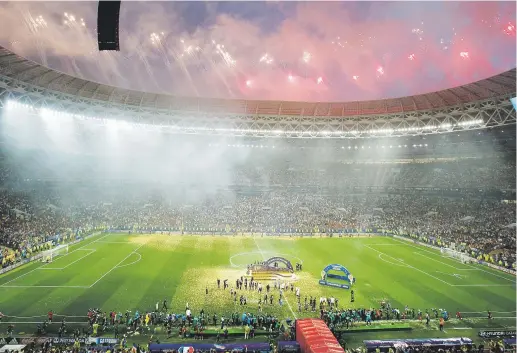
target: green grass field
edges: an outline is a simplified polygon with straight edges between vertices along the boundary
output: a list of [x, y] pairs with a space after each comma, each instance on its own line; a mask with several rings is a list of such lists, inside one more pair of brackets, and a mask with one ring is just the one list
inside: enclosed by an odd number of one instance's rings
[[[175, 312], [183, 313], [187, 301], [195, 314], [203, 307], [207, 312], [220, 314], [243, 311], [238, 304], [236, 309], [228, 290], [217, 289], [216, 278], [227, 279], [232, 287], [237, 277], [245, 275], [245, 264], [275, 256], [284, 256], [294, 263], [303, 261], [303, 271], [298, 273], [297, 286], [301, 288], [302, 298], [307, 295], [339, 298], [341, 307], [351, 307], [349, 291], [319, 285], [320, 273], [325, 266], [332, 263], [343, 264], [356, 278], [354, 307], [378, 307], [381, 300], [389, 300], [393, 306], [402, 309], [406, 305], [416, 309], [445, 308], [453, 316], [458, 309], [467, 317], [483, 319], [489, 309], [504, 327], [515, 324], [516, 294], [515, 277], [486, 267], [464, 264], [443, 256], [437, 251], [393, 238], [383, 237], [323, 238], [304, 238], [154, 235], [132, 235], [120, 234], [100, 234], [71, 247], [67, 255], [59, 256], [50, 264], [37, 262], [19, 268], [0, 277], [0, 311], [7, 315], [3, 322], [35, 324], [44, 320], [48, 311], [69, 316], [68, 321], [82, 322], [89, 308], [97, 307], [107, 311], [153, 310], [156, 303], [166, 298]], [[265, 306], [264, 311], [286, 318], [316, 316], [317, 313], [298, 312], [295, 295], [288, 292], [286, 305]], [[248, 299], [248, 311], [257, 312], [258, 293], [246, 291]], [[206, 286], [210, 295], [205, 295]]]

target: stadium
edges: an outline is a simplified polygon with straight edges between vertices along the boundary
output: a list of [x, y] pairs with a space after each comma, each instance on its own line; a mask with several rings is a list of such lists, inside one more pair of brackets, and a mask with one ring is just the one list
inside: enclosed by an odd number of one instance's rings
[[60, 349], [129, 351], [172, 351], [341, 352], [352, 349], [408, 352], [425, 345], [427, 351], [515, 350], [516, 291], [515, 124], [516, 69], [477, 82], [430, 93], [389, 99], [335, 103], [234, 99], [188, 98], [110, 86], [60, 72], [0, 47], [1, 199], [0, 345], [29, 352], [49, 349], [49, 342]]

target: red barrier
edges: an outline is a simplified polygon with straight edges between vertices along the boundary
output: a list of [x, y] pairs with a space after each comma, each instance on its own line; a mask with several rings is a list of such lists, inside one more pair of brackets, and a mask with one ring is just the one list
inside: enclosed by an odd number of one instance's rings
[[337, 340], [325, 323], [319, 319], [302, 319], [296, 321], [296, 336], [302, 353], [344, 353], [343, 349], [339, 344]]

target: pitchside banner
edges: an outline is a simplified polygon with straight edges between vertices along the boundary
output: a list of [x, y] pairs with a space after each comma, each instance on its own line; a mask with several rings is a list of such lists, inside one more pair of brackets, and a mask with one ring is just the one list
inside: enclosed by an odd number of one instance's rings
[[493, 330], [489, 331], [483, 330], [479, 332], [479, 337], [486, 338], [510, 337], [515, 337], [516, 335], [516, 330], [503, 330], [495, 331], [497, 330], [491, 331]]
[[[118, 339], [113, 338], [93, 337], [89, 337], [85, 338], [78, 338], [79, 343], [84, 344], [109, 345], [114, 345], [118, 343]], [[61, 344], [66, 345], [70, 345], [75, 343], [76, 339], [72, 337], [53, 337], [51, 340], [52, 343], [57, 345]]]
[[389, 340], [367, 340], [363, 341], [366, 347], [368, 352], [372, 352], [379, 348], [381, 349], [394, 347], [397, 348], [404, 348], [409, 346], [414, 347], [460, 347], [464, 345], [472, 345], [473, 341], [468, 338], [446, 338], [442, 339], [411, 339]]

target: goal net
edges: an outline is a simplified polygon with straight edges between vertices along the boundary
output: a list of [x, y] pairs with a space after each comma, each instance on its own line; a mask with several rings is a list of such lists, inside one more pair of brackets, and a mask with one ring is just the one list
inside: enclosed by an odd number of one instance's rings
[[51, 263], [57, 257], [68, 253], [69, 248], [67, 244], [63, 245], [60, 245], [44, 252], [43, 251], [41, 260], [42, 262]]
[[442, 247], [441, 252], [444, 256], [447, 256], [455, 259], [463, 263], [465, 263], [469, 262], [470, 259], [468, 255], [464, 253], [451, 249], [447, 248], [443, 248]]

